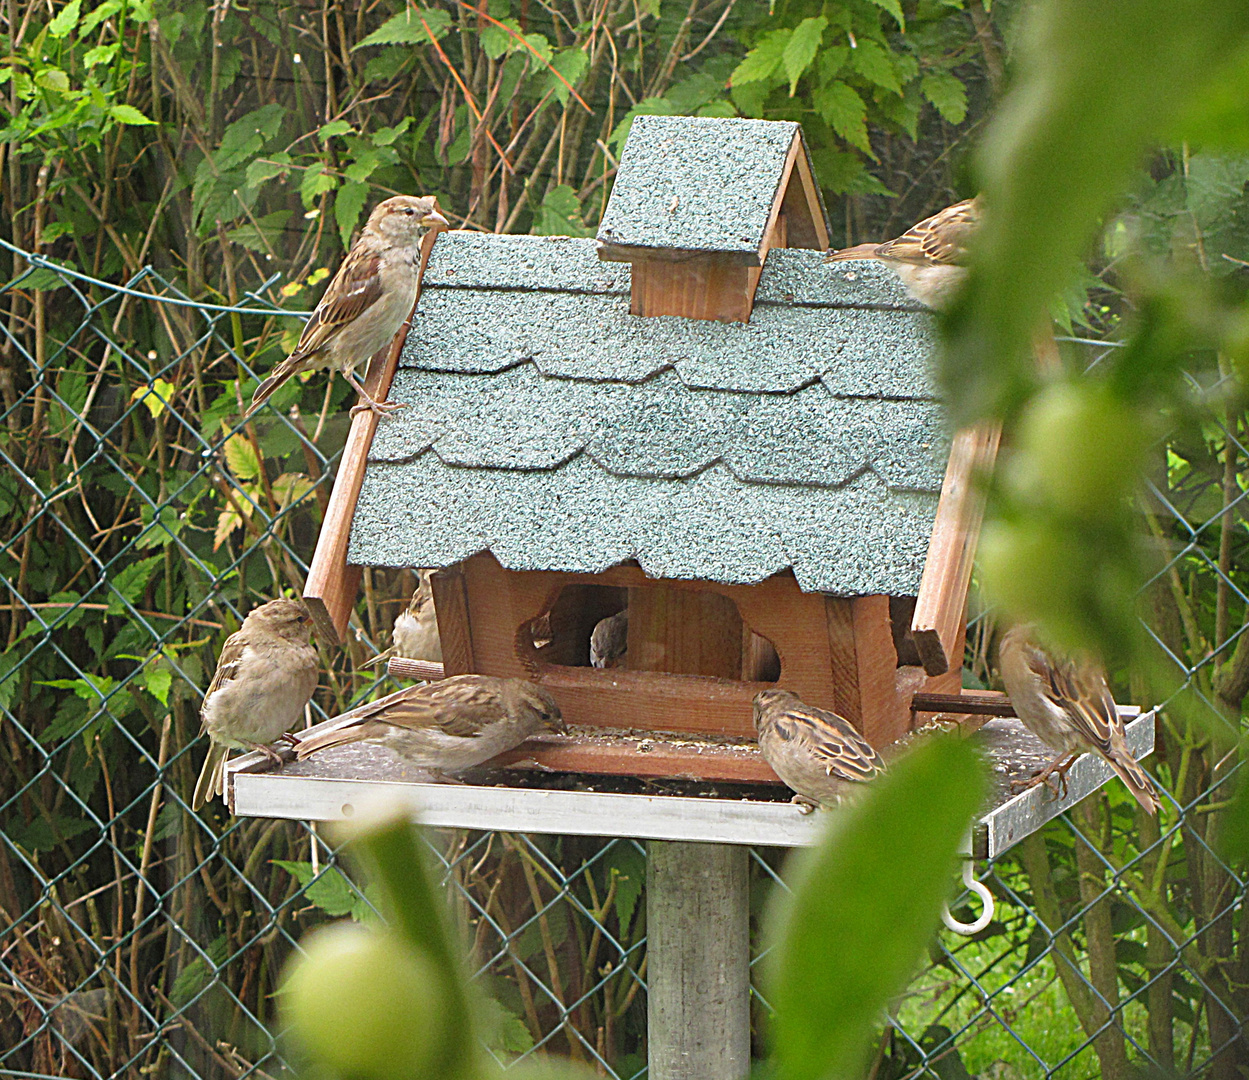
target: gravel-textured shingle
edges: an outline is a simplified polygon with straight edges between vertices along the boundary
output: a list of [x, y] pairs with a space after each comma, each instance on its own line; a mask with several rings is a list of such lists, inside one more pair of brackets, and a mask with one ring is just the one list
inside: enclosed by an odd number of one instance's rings
[[[928, 362], [933, 343], [932, 316], [910, 300], [891, 271], [867, 261], [826, 266], [820, 252], [775, 250], [765, 262], [749, 324], [631, 315], [629, 265], [599, 261], [593, 240], [452, 232], [438, 239], [390, 398], [410, 406], [380, 421], [351, 533], [350, 561], [383, 566], [444, 566], [487, 550], [509, 568], [596, 572], [633, 558], [652, 576], [752, 583], [791, 567], [803, 588], [844, 595], [918, 590], [948, 446]], [[756, 248], [795, 126], [781, 122], [637, 118], [605, 222], [613, 242], [747, 253]]]
[[597, 234], [598, 241], [607, 245], [735, 253], [748, 258], [760, 248], [783, 173], [784, 161], [799, 127], [795, 122], [692, 117], [638, 116], [633, 120], [614, 183], [613, 192]]

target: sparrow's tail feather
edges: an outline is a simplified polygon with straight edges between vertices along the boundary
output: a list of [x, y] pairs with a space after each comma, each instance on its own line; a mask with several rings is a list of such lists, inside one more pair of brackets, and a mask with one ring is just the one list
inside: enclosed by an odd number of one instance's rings
[[276, 366], [268, 377], [261, 382], [254, 393], [252, 400], [242, 418], [246, 420], [260, 408], [276, 390], [304, 367], [304, 357], [294, 354], [282, 361]]
[[228, 747], [214, 742], [209, 747], [202, 769], [197, 781], [192, 800], [192, 810], [197, 812], [209, 801], [224, 791], [224, 768], [228, 753]]
[[1112, 748], [1111, 754], [1106, 755], [1106, 760], [1144, 810], [1151, 815], [1155, 815], [1160, 805], [1157, 789], [1152, 780], [1136, 760], [1124, 749]]
[[298, 737], [298, 742], [295, 748], [297, 760], [302, 761], [315, 752], [361, 740], [371, 732], [362, 724], [356, 723], [345, 727]]
[[865, 243], [848, 248], [826, 253], [824, 261], [829, 262], [876, 258], [879, 245], [872, 243]]

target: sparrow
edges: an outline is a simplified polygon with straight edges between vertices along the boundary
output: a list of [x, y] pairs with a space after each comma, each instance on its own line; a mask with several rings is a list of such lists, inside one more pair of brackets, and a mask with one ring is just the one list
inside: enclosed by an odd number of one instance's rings
[[954, 204], [923, 220], [895, 239], [878, 244], [863, 244], [827, 253], [825, 262], [874, 259], [883, 262], [897, 273], [910, 294], [918, 301], [935, 310], [941, 310], [948, 306], [967, 277], [968, 243], [979, 222], [978, 197]]
[[1018, 717], [1027, 728], [1059, 756], [1023, 786], [1030, 787], [1047, 782], [1056, 771], [1065, 785], [1066, 772], [1085, 751], [1092, 750], [1104, 758], [1148, 814], [1155, 814], [1160, 804], [1156, 787], [1126, 746], [1123, 724], [1112, 697], [1103, 667], [1088, 657], [1059, 657], [1037, 644], [1034, 624], [1019, 624], [1008, 629], [1000, 645], [1000, 663], [1003, 682]]
[[454, 773], [471, 768], [523, 743], [528, 737], [544, 730], [560, 732], [565, 730], [558, 705], [546, 690], [522, 679], [463, 674], [436, 682], [410, 686], [346, 713], [344, 726], [299, 737], [295, 748], [299, 761], [318, 751], [363, 740], [381, 745], [407, 760], [436, 773]]
[[287, 733], [300, 721], [316, 687], [319, 675], [317, 650], [310, 644], [311, 616], [301, 600], [277, 599], [252, 609], [239, 629], [226, 640], [201, 707], [202, 730], [211, 741], [191, 802], [195, 812], [224, 790], [225, 765], [230, 748], [259, 751], [279, 764], [282, 758], [267, 745]]
[[590, 660], [593, 667], [602, 669], [620, 667], [627, 652], [628, 612], [627, 608], [598, 622], [592, 632], [590, 642]]
[[402, 406], [374, 400], [354, 376], [354, 369], [390, 342], [408, 318], [415, 303], [421, 257], [420, 243], [428, 231], [449, 229], [448, 220], [437, 210], [435, 197], [395, 196], [378, 204], [306, 324], [294, 352], [280, 362], [257, 388], [243, 419], [251, 416], [277, 389], [299, 372], [327, 367], [339, 369], [366, 402], [351, 409], [353, 413], [364, 407], [381, 414]]
[[418, 586], [406, 608], [399, 613], [393, 625], [391, 646], [370, 661], [370, 665], [379, 664], [394, 656], [415, 660], [441, 663], [443, 658], [432, 592], [431, 571], [418, 569]]
[[832, 712], [806, 705], [792, 692], [779, 689], [766, 689], [753, 698], [753, 717], [759, 746], [764, 758], [782, 780], [797, 793], [792, 800], [806, 814], [819, 807], [834, 805], [852, 790], [852, 785], [868, 781], [884, 770], [884, 763], [869, 743], [842, 717]]

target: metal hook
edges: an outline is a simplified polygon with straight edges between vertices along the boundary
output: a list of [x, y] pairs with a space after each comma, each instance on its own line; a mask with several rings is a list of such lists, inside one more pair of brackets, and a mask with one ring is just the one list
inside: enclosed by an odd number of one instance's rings
[[962, 846], [964, 855], [961, 874], [962, 883], [968, 891], [976, 895], [981, 900], [983, 907], [981, 915], [972, 923], [964, 923], [954, 918], [949, 909], [948, 904], [943, 903], [942, 912], [942, 919], [947, 928], [961, 935], [972, 936], [984, 930], [990, 923], [995, 913], [995, 901], [991, 892], [983, 883], [975, 879], [973, 872], [971, 850], [971, 835], [969, 831]]

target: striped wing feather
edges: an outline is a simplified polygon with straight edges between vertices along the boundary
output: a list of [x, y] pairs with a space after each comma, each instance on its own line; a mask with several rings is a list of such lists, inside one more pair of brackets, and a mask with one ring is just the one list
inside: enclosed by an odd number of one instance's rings
[[801, 709], [790, 709], [774, 721], [777, 732], [785, 740], [798, 742], [817, 760], [823, 764], [828, 775], [854, 781], [867, 781], [883, 768], [883, 763], [875, 751], [850, 724], [836, 714], [819, 709], [805, 706]]

